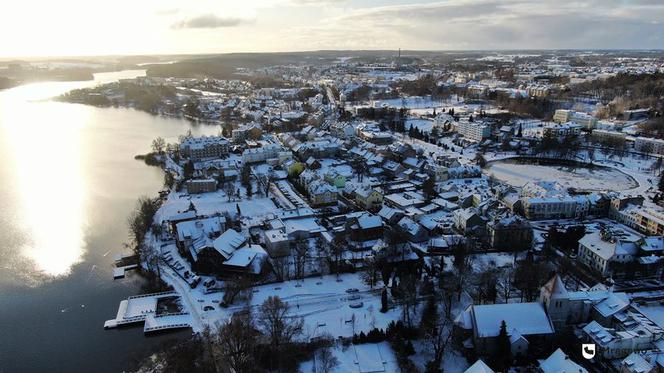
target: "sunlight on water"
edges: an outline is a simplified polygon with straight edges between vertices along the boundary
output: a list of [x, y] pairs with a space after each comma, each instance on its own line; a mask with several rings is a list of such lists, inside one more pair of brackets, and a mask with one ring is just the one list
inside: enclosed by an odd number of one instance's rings
[[103, 77], [94, 82], [42, 83], [31, 84], [0, 93], [0, 134], [7, 145], [4, 151], [10, 172], [11, 184], [15, 186], [18, 204], [13, 215], [25, 238], [25, 242], [20, 249], [21, 254], [32, 261], [39, 270], [48, 275], [58, 276], [67, 274], [73, 265], [81, 260], [85, 250], [85, 234], [87, 218], [85, 206], [92, 182], [88, 180], [83, 163], [86, 158], [86, 147], [83, 141], [83, 131], [87, 124], [89, 110], [78, 110], [76, 106], [43, 100], [73, 89], [91, 85], [103, 81]]

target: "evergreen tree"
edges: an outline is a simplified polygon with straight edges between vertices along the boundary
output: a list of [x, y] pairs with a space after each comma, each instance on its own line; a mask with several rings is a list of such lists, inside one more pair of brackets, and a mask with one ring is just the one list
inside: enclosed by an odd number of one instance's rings
[[510, 367], [512, 361], [511, 346], [509, 336], [507, 332], [507, 326], [504, 320], [501, 323], [497, 344], [496, 354], [494, 358], [494, 365], [497, 371], [507, 372]]
[[387, 312], [388, 310], [388, 299], [387, 288], [384, 288], [381, 293], [381, 307], [380, 312], [383, 313]]

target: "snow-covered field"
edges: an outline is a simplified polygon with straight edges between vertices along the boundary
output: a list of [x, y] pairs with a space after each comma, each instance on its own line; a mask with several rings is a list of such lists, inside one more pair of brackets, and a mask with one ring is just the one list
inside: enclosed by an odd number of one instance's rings
[[566, 187], [588, 190], [627, 190], [637, 187], [638, 183], [630, 176], [618, 170], [610, 168], [593, 168], [528, 164], [521, 164], [509, 161], [497, 161], [489, 164], [485, 171], [489, 175], [493, 175], [498, 179], [507, 183], [513, 186], [520, 187], [533, 180], [552, 181], [557, 182]]

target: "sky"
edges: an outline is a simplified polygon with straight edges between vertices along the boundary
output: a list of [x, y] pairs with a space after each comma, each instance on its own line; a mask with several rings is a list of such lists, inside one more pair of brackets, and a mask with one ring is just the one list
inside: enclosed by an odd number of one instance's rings
[[92, 0], [5, 0], [0, 6], [3, 16], [0, 25], [0, 57], [104, 55], [299, 51], [327, 49], [383, 49], [436, 50], [515, 49], [647, 49], [664, 48], [664, 0], [445, 0], [441, 1], [413, 0]]

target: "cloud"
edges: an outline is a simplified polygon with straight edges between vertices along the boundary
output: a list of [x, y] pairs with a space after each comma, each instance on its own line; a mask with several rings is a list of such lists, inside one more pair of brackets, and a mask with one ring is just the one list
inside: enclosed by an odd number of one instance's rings
[[567, 2], [548, 0], [451, 0], [442, 2], [377, 6], [356, 9], [336, 17], [324, 19], [316, 25], [304, 28], [293, 34], [303, 35], [299, 43], [307, 43], [323, 49], [342, 47], [350, 48], [394, 49], [398, 47], [416, 49], [478, 49], [619, 48], [661, 48], [664, 36], [661, 28], [664, 17], [664, 2], [645, 0], [629, 2], [618, 0], [594, 0]]
[[213, 14], [206, 14], [186, 19], [175, 23], [170, 27], [174, 29], [198, 29], [213, 28], [234, 27], [247, 22], [244, 19], [235, 17], [219, 17]]

